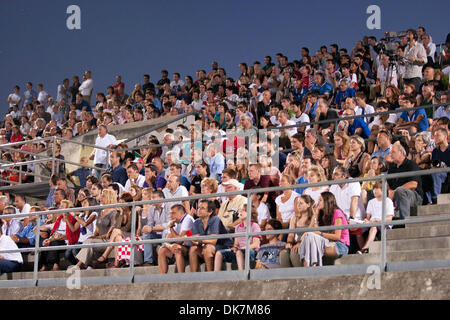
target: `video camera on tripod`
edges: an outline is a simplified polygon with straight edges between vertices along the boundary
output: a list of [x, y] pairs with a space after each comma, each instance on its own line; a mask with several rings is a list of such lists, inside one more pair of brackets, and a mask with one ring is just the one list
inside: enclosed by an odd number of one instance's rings
[[403, 57], [402, 57], [396, 53], [398, 49], [398, 48], [395, 42], [395, 39], [400, 38], [406, 36], [406, 31], [401, 31], [399, 32], [385, 32], [385, 43], [381, 42], [377, 45], [374, 49], [377, 54], [381, 52], [381, 53], [386, 55], [389, 57], [389, 61], [392, 63], [397, 62], [403, 59]]

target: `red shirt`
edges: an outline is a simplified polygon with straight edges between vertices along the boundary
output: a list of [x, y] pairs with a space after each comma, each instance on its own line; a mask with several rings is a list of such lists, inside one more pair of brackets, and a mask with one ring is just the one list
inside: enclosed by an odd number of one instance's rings
[[[68, 224], [66, 222], [66, 235], [70, 246], [71, 245], [76, 244], [78, 241], [80, 233], [80, 228], [79, 228], [74, 232], [72, 232]], [[61, 221], [63, 217], [63, 215], [62, 215], [57, 218], [57, 219], [51, 232], [51, 235], [57, 230]], [[76, 220], [73, 216], [69, 214], [68, 216], [70, 221], [74, 226], [76, 222]]]
[[124, 90], [125, 84], [122, 82], [118, 83], [117, 83], [111, 86], [114, 88], [114, 94], [117, 96], [119, 96], [119, 87], [122, 87]]
[[19, 133], [18, 135], [12, 135], [10, 139], [11, 144], [12, 143], [19, 142], [23, 140], [23, 136]]

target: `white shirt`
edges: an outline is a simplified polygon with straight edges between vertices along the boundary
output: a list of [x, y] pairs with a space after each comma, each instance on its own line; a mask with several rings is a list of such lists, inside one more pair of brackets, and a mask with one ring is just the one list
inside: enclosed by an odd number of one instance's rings
[[93, 81], [92, 79], [88, 79], [84, 81], [83, 82], [79, 88], [79, 92], [84, 96], [90, 96], [93, 89]]
[[43, 90], [39, 92], [37, 100], [42, 104], [46, 104], [47, 102], [48, 97], [48, 93]]
[[[0, 250], [11, 250], [18, 249], [18, 248], [16, 244], [10, 237], [5, 235], [1, 235], [0, 238]], [[16, 261], [19, 263], [23, 263], [23, 259], [21, 254], [20, 252], [17, 252], [13, 253], [2, 253], [0, 254], [3, 258], [5, 260], [12, 261]]]
[[429, 50], [430, 48], [430, 53], [426, 55], [431, 57], [433, 62], [435, 61], [434, 58], [436, 50], [436, 45], [430, 41], [430, 42], [427, 47]]
[[[229, 100], [235, 103], [239, 103], [241, 100], [237, 94], [233, 94], [229, 97], [225, 97]], [[234, 110], [236, 107], [232, 105], [232, 104], [227, 101], [225, 101], [225, 102], [229, 109]]]
[[[80, 233], [78, 242], [82, 243], [93, 235], [95, 231], [96, 225], [96, 220], [97, 222], [96, 218], [94, 221], [87, 226], [85, 227], [86, 233], [84, 234]], [[86, 221], [92, 216], [98, 217], [98, 213], [96, 212], [92, 212], [91, 215], [90, 215], [87, 217], [83, 215], [82, 219], [85, 221]], [[80, 228], [83, 228], [81, 225]]]
[[359, 182], [352, 183], [347, 183], [342, 189], [339, 185], [335, 184], [330, 187], [330, 192], [335, 196], [338, 207], [342, 210], [348, 220], [350, 217], [350, 213], [351, 199], [354, 197], [358, 197], [358, 205], [357, 210], [355, 215], [355, 219], [359, 220], [363, 220], [365, 215], [365, 211], [364, 206], [361, 195], [361, 186]]
[[[170, 191], [167, 187], [162, 190], [166, 199], [169, 198], [189, 197], [189, 194], [185, 186], [180, 185], [175, 191], [173, 194]], [[171, 202], [166, 202], [168, 207], [168, 210], [170, 210], [172, 206], [176, 204], [181, 204], [182, 206], [182, 201], [175, 201]]]
[[[95, 144], [97, 146], [105, 148], [110, 145], [116, 145], [118, 144], [116, 139], [113, 135], [107, 134], [103, 137], [97, 136]], [[95, 148], [94, 164], [104, 164], [106, 165], [108, 161], [108, 152], [104, 150]]]
[[[66, 100], [66, 102], [70, 102], [71, 101], [67, 101], [71, 98], [71, 92], [69, 88], [64, 87], [64, 86], [65, 85], [61, 84], [57, 86], [57, 100], [55, 101], [59, 102], [61, 98]], [[65, 93], [69, 96], [67, 99], [65, 95], [60, 93], [60, 91], [64, 91], [65, 89]]]
[[20, 96], [15, 93], [13, 93], [9, 95], [8, 98], [13, 100], [16, 103], [11, 103], [10, 102], [9, 107], [13, 107], [14, 104], [18, 104], [19, 100], [21, 99]]
[[[23, 210], [18, 210], [20, 209], [16, 208], [16, 214], [26, 214], [30, 212], [31, 206], [30, 204], [26, 203], [22, 209]], [[16, 220], [22, 221], [26, 218], [24, 217], [20, 218], [19, 218]]]
[[303, 194], [308, 195], [314, 200], [317, 205], [320, 196], [322, 192], [328, 191], [328, 187], [326, 186], [322, 186], [324, 187], [321, 187], [317, 190], [312, 190], [312, 188], [308, 188], [304, 190]]
[[[370, 114], [375, 113], [375, 111], [374, 107], [368, 104], [366, 104], [366, 107], [364, 109], [364, 114]], [[363, 108], [361, 106], [357, 106], [355, 109], [356, 116], [357, 115], [362, 115]], [[368, 123], [370, 118], [368, 117], [363, 118], [363, 119], [366, 123], [366, 124]]]
[[[145, 176], [139, 174], [137, 180], [136, 178], [135, 184], [139, 186], [139, 187], [143, 187], [145, 180]], [[131, 183], [130, 179], [128, 179], [124, 187], [125, 191], [128, 192], [129, 192], [131, 187]]]
[[[289, 137], [290, 137], [296, 134], [297, 133], [297, 129], [296, 127], [292, 127], [294, 128], [284, 129]], [[291, 120], [287, 120], [285, 124], [284, 125], [280, 123], [281, 124], [277, 127], [282, 127], [287, 126], [296, 125], [296, 122], [295, 122]]]
[[[302, 113], [299, 117], [293, 116], [290, 120], [295, 122], [296, 123], [310, 123], [310, 119], [308, 115], [306, 113]], [[309, 129], [310, 128], [309, 124], [305, 129]]]
[[[375, 116], [373, 121], [368, 125], [369, 129], [372, 130], [372, 128], [375, 124], [376, 125], [379, 127], [381, 126], [380, 116]], [[397, 123], [397, 115], [399, 114], [389, 114], [388, 120], [385, 122], [395, 124]]]
[[[382, 201], [378, 201], [376, 198], [369, 200], [367, 207], [366, 214], [370, 214], [371, 216], [370, 220], [374, 220], [377, 219], [382, 220]], [[394, 216], [394, 206], [392, 201], [390, 198], [386, 197], [386, 216]]]
[[287, 201], [283, 203], [281, 199], [283, 195], [278, 196], [275, 200], [275, 202], [278, 208], [278, 210], [281, 216], [283, 223], [289, 222], [295, 212], [294, 211], [294, 202], [296, 197], [300, 196], [297, 192], [292, 192], [291, 196]]
[[[384, 83], [388, 81], [388, 71], [389, 67], [385, 68], [382, 64], [378, 67], [377, 72], [377, 79], [379, 79], [381, 83]], [[391, 84], [396, 86], [397, 88], [398, 86], [397, 71], [395, 66], [390, 68], [390, 75], [392, 79], [390, 83]]]
[[[186, 213], [180, 222], [181, 223], [175, 223], [173, 230], [179, 235], [182, 233], [180, 232], [191, 230], [194, 222], [194, 219], [191, 215], [187, 214]], [[185, 241], [184, 240], [183, 245], [188, 246], [192, 245], [190, 241]]]
[[269, 210], [266, 204], [262, 202], [260, 202], [260, 204], [257, 209], [257, 215], [258, 213], [257, 220], [259, 225], [261, 225], [263, 219], [264, 220], [269, 220], [271, 219]]

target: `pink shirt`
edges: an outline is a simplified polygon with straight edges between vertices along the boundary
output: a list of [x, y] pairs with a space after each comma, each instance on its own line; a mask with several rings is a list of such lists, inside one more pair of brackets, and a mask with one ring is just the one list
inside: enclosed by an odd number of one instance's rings
[[[250, 231], [251, 232], [259, 232], [261, 231], [260, 227], [257, 223], [251, 222]], [[244, 237], [237, 237], [238, 241], [239, 248], [245, 248], [246, 246], [246, 238]], [[235, 228], [235, 232], [238, 233], [242, 232], [246, 232], [246, 226], [245, 228], [243, 221], [242, 223], [236, 226]], [[261, 238], [261, 236], [254, 236], [250, 238], [250, 244], [251, 244], [254, 238]], [[256, 250], [260, 248], [259, 247], [255, 249]]]
[[[344, 225], [348, 225], [347, 220], [345, 216], [341, 210], [337, 209], [334, 212], [332, 223], [332, 225], [335, 225], [335, 220], [339, 218], [341, 218], [341, 224]], [[341, 232], [340, 241], [350, 246], [349, 229], [342, 229]]]

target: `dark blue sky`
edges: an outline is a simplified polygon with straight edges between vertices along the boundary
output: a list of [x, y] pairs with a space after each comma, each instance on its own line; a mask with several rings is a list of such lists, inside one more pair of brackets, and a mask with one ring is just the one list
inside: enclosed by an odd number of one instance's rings
[[[323, 44], [337, 43], [350, 51], [356, 41], [366, 35], [382, 36], [384, 31], [398, 31], [423, 24], [435, 42], [442, 43], [450, 29], [448, 15], [450, 11], [450, 1], [391, 0], [387, 1], [345, 0], [298, 1], [240, 0], [217, 1], [213, 0], [173, 1], [159, 0], [93, 0], [49, 1], [1, 0], [0, 5], [0, 80], [1, 114], [5, 113], [8, 106], [5, 100], [15, 84], [19, 84], [23, 92], [27, 81], [43, 83], [46, 91], [55, 97], [57, 85], [65, 78], [76, 74], [81, 76], [85, 69], [92, 69], [95, 85], [94, 92], [105, 91], [107, 86], [113, 83], [115, 74], [121, 74], [128, 93], [136, 82], [142, 82], [143, 73], [150, 73], [153, 83], [160, 79], [160, 69], [195, 76], [195, 71], [201, 68], [209, 70], [212, 61], [216, 59], [232, 78], [238, 76], [238, 63], [243, 62], [263, 61], [264, 56], [282, 52], [291, 60], [299, 57], [300, 47], [306, 46], [315, 51]], [[366, 8], [373, 3], [381, 7], [381, 30], [368, 30], [366, 26]], [[68, 30], [66, 26], [66, 9], [71, 3], [81, 7], [81, 30]]]

